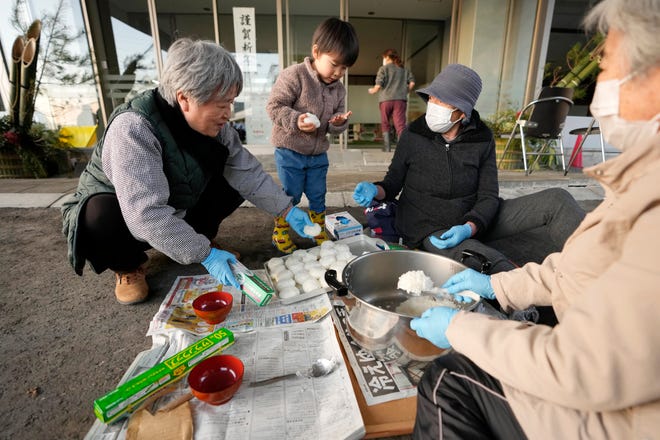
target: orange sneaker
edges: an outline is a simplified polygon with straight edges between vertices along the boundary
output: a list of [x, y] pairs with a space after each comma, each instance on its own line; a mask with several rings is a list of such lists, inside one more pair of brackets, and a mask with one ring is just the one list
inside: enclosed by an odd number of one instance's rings
[[131, 272], [115, 272], [116, 282], [115, 293], [117, 301], [121, 304], [128, 305], [139, 303], [144, 301], [148, 297], [149, 289], [146, 279], [146, 271], [144, 265]]

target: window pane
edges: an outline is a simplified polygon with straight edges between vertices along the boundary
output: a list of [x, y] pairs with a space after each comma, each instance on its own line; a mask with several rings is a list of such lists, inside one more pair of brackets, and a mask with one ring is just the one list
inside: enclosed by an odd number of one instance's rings
[[11, 50], [16, 37], [23, 34], [35, 19], [41, 20], [42, 26], [37, 63], [37, 94], [33, 119], [51, 128], [69, 125], [95, 125], [98, 106], [98, 99], [94, 82], [86, 36], [83, 31], [84, 27], [79, 2], [64, 0], [58, 10], [59, 2], [45, 0], [21, 1], [0, 0], [0, 6], [6, 12], [0, 19], [0, 36], [9, 69], [11, 70]]
[[[265, 108], [273, 84], [279, 71], [278, 61], [277, 32], [277, 25], [275, 11], [275, 0], [247, 1], [230, 1], [218, 0], [218, 6], [219, 36], [220, 42], [224, 48], [235, 54], [243, 70], [244, 82], [243, 91], [235, 101], [232, 122], [237, 128], [244, 142], [254, 145], [270, 145], [270, 138], [272, 125]], [[245, 50], [239, 47], [238, 54], [236, 49], [233, 8], [254, 8], [254, 23], [245, 23], [242, 29], [250, 33], [256, 49], [254, 67], [246, 69], [243, 60]]]

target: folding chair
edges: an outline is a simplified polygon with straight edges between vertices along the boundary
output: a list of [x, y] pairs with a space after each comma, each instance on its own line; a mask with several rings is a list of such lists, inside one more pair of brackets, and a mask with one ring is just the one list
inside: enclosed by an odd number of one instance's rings
[[[520, 112], [503, 152], [498, 165], [498, 169], [513, 139], [517, 137], [515, 130], [519, 130], [525, 174], [529, 175], [541, 156], [561, 156], [562, 170], [566, 170], [561, 134], [568, 113], [573, 104], [572, 98], [573, 94], [573, 88], [555, 87], [544, 87], [541, 91], [538, 98], [524, 106]], [[542, 147], [537, 151], [529, 151], [528, 139], [540, 139], [544, 141]], [[546, 152], [551, 141], [557, 140], [560, 152]], [[527, 156], [537, 156], [533, 164], [529, 167]]]
[[574, 129], [569, 132], [572, 135], [582, 136], [577, 146], [572, 152], [568, 163], [564, 171], [564, 177], [568, 174], [571, 166], [578, 156], [582, 149], [586, 140], [589, 135], [599, 135], [600, 140], [601, 156], [603, 163], [606, 159], [606, 155], [603, 138], [600, 130], [598, 126], [594, 126], [597, 120], [594, 117], [586, 128], [580, 128]]

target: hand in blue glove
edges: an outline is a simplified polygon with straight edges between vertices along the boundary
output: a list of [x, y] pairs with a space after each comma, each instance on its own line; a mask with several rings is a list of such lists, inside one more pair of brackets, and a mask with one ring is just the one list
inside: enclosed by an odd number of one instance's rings
[[458, 313], [458, 310], [446, 307], [435, 307], [425, 311], [420, 318], [411, 319], [410, 325], [411, 329], [415, 331], [418, 336], [428, 340], [436, 346], [443, 349], [447, 349], [452, 347], [446, 337], [446, 331], [449, 324], [454, 315]]
[[446, 289], [451, 294], [455, 295], [465, 290], [470, 290], [487, 299], [495, 299], [495, 294], [491, 284], [491, 280], [489, 275], [483, 274], [471, 269], [467, 269], [458, 273], [451, 277], [443, 284], [442, 288]]
[[240, 285], [231, 270], [229, 263], [236, 263], [237, 261], [235, 257], [232, 253], [214, 248], [211, 248], [211, 252], [201, 264], [205, 267], [207, 271], [221, 283], [224, 285], [230, 285], [240, 290]]
[[430, 240], [432, 245], [440, 249], [453, 248], [465, 240], [471, 237], [472, 233], [472, 229], [469, 224], [467, 224], [454, 226], [446, 231], [438, 239], [436, 236], [432, 236]]
[[289, 223], [296, 233], [302, 237], [309, 238], [315, 238], [304, 233], [304, 226], [313, 226], [314, 224], [308, 214], [302, 210], [296, 207], [292, 207], [288, 214], [286, 216], [285, 220]]
[[354, 191], [353, 195], [353, 199], [361, 206], [368, 207], [371, 203], [374, 198], [377, 194], [378, 190], [375, 184], [368, 182], [364, 181], [357, 184]]

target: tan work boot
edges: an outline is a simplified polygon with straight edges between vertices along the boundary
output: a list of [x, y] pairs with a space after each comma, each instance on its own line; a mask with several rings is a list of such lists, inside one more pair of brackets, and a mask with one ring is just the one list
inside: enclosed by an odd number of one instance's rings
[[146, 271], [144, 265], [142, 265], [132, 272], [115, 272], [116, 280], [115, 294], [117, 300], [120, 304], [127, 305], [143, 302], [148, 296], [149, 288], [146, 279]]
[[309, 214], [312, 221], [313, 222], [321, 227], [321, 233], [314, 237], [314, 239], [317, 245], [321, 245], [321, 244], [329, 239], [325, 229], [325, 217], [326, 213], [325, 211], [321, 212], [317, 212], [310, 210]]
[[289, 224], [284, 217], [278, 217], [280, 216], [274, 218], [274, 228], [272, 236], [272, 242], [275, 247], [280, 251], [286, 254], [289, 254], [298, 249], [291, 239], [290, 234], [290, 228]]

